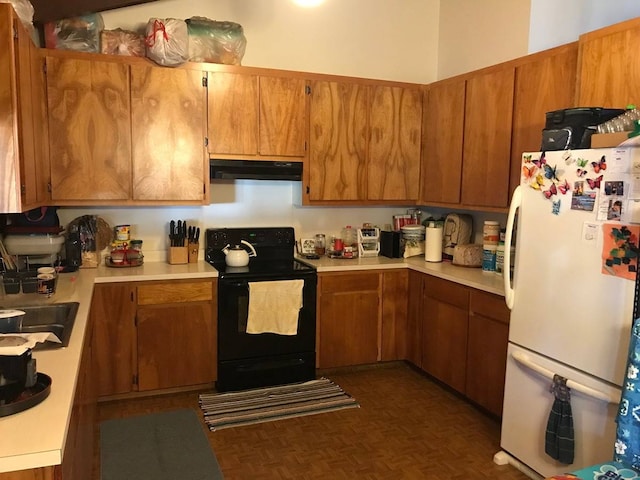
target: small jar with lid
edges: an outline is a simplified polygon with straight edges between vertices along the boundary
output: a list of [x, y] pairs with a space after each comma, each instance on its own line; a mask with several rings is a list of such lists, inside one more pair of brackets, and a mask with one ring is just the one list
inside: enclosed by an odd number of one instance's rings
[[500, 226], [498, 221], [490, 221], [488, 220], [484, 222], [483, 231], [483, 245], [497, 246], [499, 241], [500, 231]]

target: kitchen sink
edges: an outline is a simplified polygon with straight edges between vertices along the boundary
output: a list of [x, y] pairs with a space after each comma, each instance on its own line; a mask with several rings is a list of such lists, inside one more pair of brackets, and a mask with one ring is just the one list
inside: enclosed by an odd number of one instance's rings
[[61, 341], [61, 343], [52, 342], [38, 343], [33, 350], [40, 350], [65, 347], [68, 346], [79, 304], [78, 302], [68, 302], [64, 303], [56, 303], [43, 305], [19, 307], [11, 307], [25, 312], [22, 323], [22, 333], [53, 332]]

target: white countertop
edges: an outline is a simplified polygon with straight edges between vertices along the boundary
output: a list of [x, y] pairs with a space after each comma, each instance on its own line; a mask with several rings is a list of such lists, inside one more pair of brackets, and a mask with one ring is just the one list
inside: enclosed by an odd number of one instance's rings
[[[37, 370], [52, 377], [51, 393], [41, 404], [19, 413], [0, 418], [0, 473], [60, 464], [62, 459], [72, 406], [94, 283], [163, 280], [197, 278], [216, 278], [219, 272], [202, 260], [196, 263], [181, 265], [170, 265], [165, 262], [149, 262], [139, 267], [125, 268], [109, 268], [101, 266], [95, 269], [81, 269], [77, 273], [60, 274], [56, 295], [45, 303], [76, 301], [80, 303], [68, 347], [32, 353], [37, 362]], [[318, 272], [353, 271], [408, 268], [503, 296], [502, 277], [493, 273], [482, 272], [480, 268], [467, 268], [452, 265], [448, 262], [436, 263], [425, 262], [423, 257], [393, 259], [380, 256], [370, 258], [302, 260], [317, 268]], [[0, 296], [0, 304], [9, 307], [44, 302], [36, 295]]]
[[416, 256], [408, 258], [389, 258], [382, 256], [351, 259], [332, 259], [324, 256], [318, 260], [308, 260], [300, 257], [300, 260], [315, 267], [319, 273], [326, 272], [333, 272], [349, 270], [354, 271], [407, 268], [435, 276], [494, 294], [504, 296], [503, 276], [490, 272], [483, 272], [481, 268], [472, 268], [453, 265], [449, 262], [426, 262], [423, 256]]

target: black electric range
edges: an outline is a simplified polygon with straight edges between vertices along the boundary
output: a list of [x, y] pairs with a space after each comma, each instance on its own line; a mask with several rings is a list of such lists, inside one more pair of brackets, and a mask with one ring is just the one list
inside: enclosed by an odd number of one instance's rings
[[[294, 258], [295, 236], [293, 227], [262, 227], [258, 228], [233, 228], [207, 229], [205, 235], [205, 259], [219, 271], [218, 288], [218, 373], [216, 385], [218, 391], [239, 390], [307, 381], [315, 378], [316, 304], [317, 273], [315, 269]], [[248, 309], [252, 282], [286, 281], [287, 280], [303, 280], [302, 305], [299, 312], [296, 335], [283, 335], [267, 332], [256, 334], [247, 332]], [[249, 242], [256, 251], [246, 267], [230, 267], [225, 264], [224, 247], [241, 245], [241, 240]]]

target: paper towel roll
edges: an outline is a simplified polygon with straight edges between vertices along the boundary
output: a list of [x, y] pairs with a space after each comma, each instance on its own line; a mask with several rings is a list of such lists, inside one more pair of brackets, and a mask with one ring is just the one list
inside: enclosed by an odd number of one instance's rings
[[426, 228], [425, 247], [425, 261], [434, 262], [441, 262], [442, 260], [443, 227], [429, 226]]

